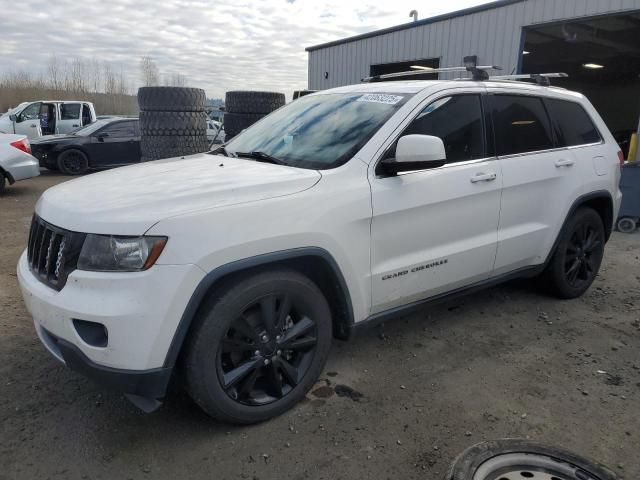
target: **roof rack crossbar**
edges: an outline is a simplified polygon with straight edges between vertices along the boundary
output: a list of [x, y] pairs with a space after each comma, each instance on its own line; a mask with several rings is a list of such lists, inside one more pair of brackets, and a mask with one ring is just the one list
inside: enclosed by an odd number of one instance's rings
[[486, 71], [489, 70], [502, 70], [501, 66], [489, 65], [488, 66], [458, 67], [429, 68], [421, 69], [377, 75], [363, 78], [361, 82], [374, 82], [388, 79], [397, 78], [416, 76], [427, 74], [432, 74], [456, 72], [471, 72], [473, 80], [487, 80], [489, 77]]
[[534, 80], [538, 85], [545, 86], [551, 86], [550, 78], [567, 78], [569, 74], [557, 72], [559, 73], [550, 73], [528, 74], [502, 75], [504, 76], [493, 76], [489, 77], [489, 80]]

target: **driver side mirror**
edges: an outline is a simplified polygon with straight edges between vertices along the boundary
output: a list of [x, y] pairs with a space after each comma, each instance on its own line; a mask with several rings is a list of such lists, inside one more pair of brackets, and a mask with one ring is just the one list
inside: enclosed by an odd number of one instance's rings
[[438, 137], [426, 135], [413, 134], [401, 137], [398, 141], [396, 147], [395, 158], [384, 159], [381, 163], [381, 167], [385, 173], [392, 175], [402, 172], [428, 169], [440, 167], [446, 164], [446, 153], [443, 141]]
[[101, 133], [97, 135], [97, 140], [101, 142], [104, 141], [104, 138], [109, 137], [109, 134], [105, 132], [106, 133]]
[[11, 114], [10, 113], [9, 118], [12, 122], [16, 122], [17, 120], [17, 115], [15, 114]]

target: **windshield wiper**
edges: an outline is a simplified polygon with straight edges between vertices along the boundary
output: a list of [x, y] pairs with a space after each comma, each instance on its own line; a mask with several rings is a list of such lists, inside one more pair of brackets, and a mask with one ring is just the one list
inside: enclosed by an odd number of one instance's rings
[[235, 152], [236, 156], [240, 157], [253, 159], [260, 162], [270, 163], [280, 165], [289, 165], [285, 161], [261, 151], [252, 151], [250, 152]]
[[233, 154], [226, 150], [227, 149], [223, 146], [221, 146], [210, 152], [209, 153], [213, 155], [220, 153], [228, 157], [233, 157], [237, 156]]

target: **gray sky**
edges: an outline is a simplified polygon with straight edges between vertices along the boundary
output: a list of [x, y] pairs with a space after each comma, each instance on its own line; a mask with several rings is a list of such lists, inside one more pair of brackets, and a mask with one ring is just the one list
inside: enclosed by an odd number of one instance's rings
[[0, 11], [15, 13], [0, 16], [2, 43], [0, 50], [0, 73], [21, 70], [44, 73], [49, 56], [54, 54], [60, 59], [80, 58], [107, 61], [126, 72], [132, 86], [138, 86], [140, 79], [138, 64], [141, 56], [148, 55], [154, 59], [163, 75], [184, 74], [189, 85], [204, 88], [209, 97], [221, 97], [225, 91], [233, 89], [262, 89], [289, 92], [307, 87], [307, 54], [305, 47], [410, 21], [409, 10], [418, 9], [420, 19], [488, 2], [484, 0], [451, 0], [444, 2], [408, 0], [378, 1], [336, 0], [232, 0], [200, 1], [170, 0], [80, 0], [0, 0]]

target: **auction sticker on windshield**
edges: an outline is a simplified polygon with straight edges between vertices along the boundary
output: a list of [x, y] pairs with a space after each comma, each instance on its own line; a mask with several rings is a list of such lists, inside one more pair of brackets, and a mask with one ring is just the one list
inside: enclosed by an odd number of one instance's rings
[[361, 102], [365, 102], [380, 103], [392, 105], [396, 104], [401, 101], [404, 97], [402, 96], [386, 94], [364, 94], [356, 101]]

